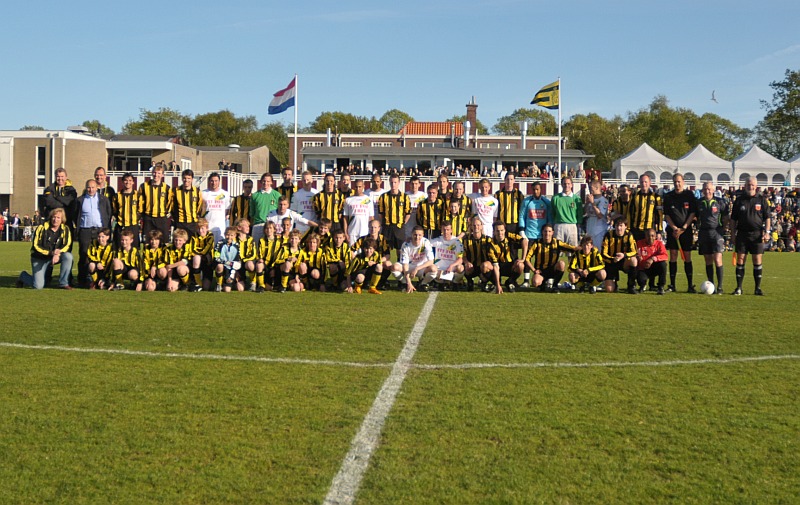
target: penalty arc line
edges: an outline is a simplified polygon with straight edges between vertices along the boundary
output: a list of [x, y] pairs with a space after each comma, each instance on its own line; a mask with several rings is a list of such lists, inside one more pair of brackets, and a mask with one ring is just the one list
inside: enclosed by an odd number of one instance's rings
[[394, 404], [397, 395], [406, 377], [408, 370], [412, 368], [412, 360], [418, 348], [421, 337], [426, 327], [437, 297], [437, 292], [430, 294], [408, 338], [389, 375], [375, 399], [359, 430], [351, 442], [350, 449], [343, 459], [341, 467], [333, 480], [323, 503], [327, 505], [348, 505], [353, 503], [372, 455], [377, 447], [385, 422]]

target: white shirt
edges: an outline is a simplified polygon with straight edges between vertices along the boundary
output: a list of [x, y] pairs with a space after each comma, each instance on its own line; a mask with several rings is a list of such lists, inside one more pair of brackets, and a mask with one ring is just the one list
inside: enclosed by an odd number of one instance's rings
[[411, 265], [416, 266], [434, 259], [433, 249], [431, 243], [428, 239], [423, 237], [420, 245], [416, 246], [409, 240], [402, 245], [400, 253], [400, 263], [404, 265]]
[[600, 211], [603, 217], [599, 219], [596, 215], [593, 208], [587, 204], [587, 219], [586, 221], [587, 233], [594, 236], [607, 231], [608, 227], [607, 217], [609, 205], [608, 201], [604, 196], [600, 195], [594, 197], [594, 204]]
[[366, 236], [369, 232], [369, 222], [374, 215], [374, 208], [372, 200], [369, 196], [365, 195], [348, 197], [345, 201], [343, 212], [344, 216], [354, 218], [348, 221], [348, 239], [351, 246], [361, 237]]
[[285, 213], [279, 214], [277, 210], [271, 211], [267, 217], [267, 221], [275, 223], [276, 235], [279, 235], [283, 233], [283, 219], [288, 218], [292, 220], [292, 227], [294, 228], [296, 224], [300, 224], [305, 225], [307, 230], [309, 221], [300, 214], [288, 208]]
[[389, 190], [383, 189], [374, 190], [370, 189], [365, 190], [365, 195], [369, 196], [373, 203], [374, 211], [373, 209], [373, 214], [376, 219], [382, 220], [381, 216], [379, 212], [379, 197]]
[[499, 207], [499, 202], [494, 196], [490, 195], [484, 197], [478, 193], [471, 195], [472, 205], [472, 211], [473, 215], [477, 215], [483, 224], [483, 234], [490, 237], [493, 237], [493, 224], [496, 218]]
[[409, 198], [411, 207], [411, 211], [409, 220], [405, 223], [404, 229], [406, 232], [406, 236], [410, 236], [412, 228], [417, 225], [417, 211], [419, 204], [427, 199], [427, 193], [420, 191], [415, 192], [417, 193], [409, 193], [407, 194]]
[[456, 261], [463, 256], [463, 243], [455, 236], [449, 240], [445, 240], [443, 237], [439, 237], [430, 241], [434, 250], [434, 255], [436, 259], [436, 264], [439, 270], [445, 270]]
[[201, 197], [204, 201], [207, 212], [205, 217], [209, 224], [209, 231], [213, 234], [215, 242], [218, 242], [224, 238], [224, 231], [227, 226], [226, 212], [230, 208], [231, 200], [228, 192], [222, 189], [215, 191], [206, 189], [201, 192]]
[[[293, 193], [290, 209], [295, 212], [301, 215], [308, 221], [317, 221], [317, 217], [314, 211], [312, 203], [313, 196], [319, 192], [319, 190], [313, 188], [309, 190], [302, 188]], [[308, 224], [299, 223], [295, 223], [296, 227], [301, 233], [305, 233], [309, 228]]]

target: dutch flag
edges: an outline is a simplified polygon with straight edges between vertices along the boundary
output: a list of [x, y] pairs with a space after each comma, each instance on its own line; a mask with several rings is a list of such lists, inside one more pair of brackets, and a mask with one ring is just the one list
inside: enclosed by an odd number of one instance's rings
[[288, 108], [295, 106], [296, 86], [296, 76], [286, 88], [276, 92], [268, 108], [268, 115], [283, 113]]

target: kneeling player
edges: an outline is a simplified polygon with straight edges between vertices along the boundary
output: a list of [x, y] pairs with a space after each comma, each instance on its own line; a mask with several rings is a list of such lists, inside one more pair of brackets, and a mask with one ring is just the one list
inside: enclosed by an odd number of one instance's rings
[[376, 249], [376, 243], [374, 239], [367, 237], [362, 241], [360, 252], [351, 261], [348, 270], [348, 282], [351, 278], [354, 282], [354, 287], [347, 286], [347, 291], [361, 294], [362, 290], [362, 286], [365, 281], [369, 280], [369, 288], [368, 292], [371, 294], [382, 294], [377, 287], [380, 280], [383, 267], [380, 253]]
[[268, 221], [264, 226], [264, 235], [259, 241], [257, 252], [256, 271], [256, 276], [257, 292], [262, 292], [266, 289], [272, 290], [277, 284], [279, 276], [278, 272], [278, 268], [275, 263], [278, 255], [282, 249], [284, 244], [283, 238], [276, 235], [276, 227], [275, 223]]
[[402, 272], [406, 285], [406, 292], [410, 293], [417, 290], [414, 286], [412, 281], [417, 278], [422, 278], [419, 287], [421, 291], [428, 291], [428, 285], [436, 276], [437, 269], [434, 263], [434, 259], [433, 252], [430, 241], [424, 237], [424, 229], [420, 226], [415, 226], [412, 231], [412, 235], [410, 240], [402, 244], [400, 252], [399, 262], [393, 266], [394, 272]]
[[627, 228], [627, 218], [618, 216], [614, 221], [614, 228], [606, 233], [601, 248], [607, 274], [605, 285], [606, 292], [614, 292], [618, 290], [620, 271], [627, 273], [627, 293], [636, 294], [635, 282], [636, 278], [637, 255], [636, 244], [632, 235]]
[[162, 231], [154, 229], [147, 234], [147, 245], [142, 251], [142, 268], [141, 272], [142, 276], [144, 289], [148, 291], [154, 291], [158, 288], [158, 283], [166, 280], [167, 275], [165, 259], [165, 250], [162, 246]]
[[542, 290], [546, 290], [550, 292], [556, 292], [555, 288], [559, 283], [566, 269], [565, 261], [559, 259], [561, 253], [574, 253], [578, 249], [567, 243], [554, 238], [553, 226], [549, 223], [544, 225], [541, 230], [542, 237], [535, 241], [528, 251], [525, 263], [527, 270], [533, 273], [532, 280], [532, 287], [538, 287]]
[[637, 273], [639, 289], [642, 289], [647, 282], [657, 278], [657, 295], [664, 295], [664, 288], [666, 280], [667, 268], [666, 262], [668, 257], [666, 248], [663, 242], [657, 239], [657, 233], [655, 229], [651, 228], [646, 230], [645, 234], [645, 238], [637, 242], [638, 258]]
[[467, 290], [471, 292], [474, 288], [474, 278], [479, 276], [482, 287], [486, 286], [488, 273], [493, 271], [493, 267], [491, 263], [488, 259], [491, 246], [491, 238], [483, 235], [483, 223], [479, 218], [475, 217], [470, 222], [470, 227], [471, 233], [467, 234], [462, 240], [464, 251], [464, 260], [465, 276], [467, 280]]
[[460, 240], [453, 235], [453, 229], [452, 224], [448, 219], [440, 223], [441, 236], [433, 239], [431, 243], [434, 250], [434, 254], [436, 261], [437, 271], [436, 281], [440, 283], [448, 283], [443, 285], [445, 286], [450, 283], [457, 287], [460, 286], [464, 276], [463, 255], [463, 246]]
[[214, 255], [216, 264], [217, 281], [216, 292], [230, 292], [232, 287], [236, 287], [237, 291], [244, 291], [244, 286], [241, 280], [241, 272], [242, 264], [241, 259], [240, 244], [238, 240], [237, 228], [233, 227], [228, 227], [225, 231], [225, 239], [217, 245]]
[[289, 241], [280, 252], [276, 260], [276, 264], [279, 268], [281, 279], [278, 291], [283, 294], [288, 288], [296, 292], [304, 291], [304, 286], [299, 276], [300, 267], [301, 263], [300, 258], [302, 251], [300, 247], [301, 237], [301, 233], [297, 230], [292, 230], [289, 235]]
[[517, 252], [521, 244], [522, 238], [519, 234], [507, 233], [505, 223], [498, 220], [493, 223], [494, 236], [489, 251], [489, 259], [492, 264], [493, 276], [493, 281], [495, 285], [495, 291], [498, 295], [503, 293], [503, 287], [501, 287], [501, 278], [506, 276], [507, 280], [504, 284], [506, 290], [513, 293], [516, 289], [516, 281], [523, 272], [524, 268], [524, 262], [517, 257]]
[[109, 290], [122, 290], [124, 287], [123, 280], [128, 279], [138, 292], [142, 289], [139, 281], [139, 274], [140, 264], [139, 251], [133, 247], [134, 238], [132, 230], [124, 230], [120, 236], [120, 249], [116, 251], [111, 263], [114, 278], [114, 282], [109, 288]]
[[604, 268], [604, 262], [598, 250], [593, 245], [593, 241], [591, 236], [587, 234], [583, 236], [580, 242], [579, 250], [573, 256], [570, 266], [569, 278], [574, 290], [575, 285], [579, 285], [581, 292], [588, 286], [589, 293], [596, 293], [597, 287], [606, 279], [606, 272]]
[[209, 290], [211, 286], [211, 282], [213, 271], [212, 259], [215, 246], [213, 234], [209, 232], [209, 226], [208, 221], [203, 217], [198, 220], [198, 235], [192, 238], [193, 249], [193, 253], [191, 265], [191, 270], [193, 281], [190, 291], [196, 292], [204, 289]]
[[90, 289], [104, 289], [107, 276], [110, 269], [114, 251], [110, 242], [111, 236], [111, 230], [104, 228], [98, 232], [97, 238], [89, 248], [87, 252], [88, 262], [88, 273], [90, 277]]
[[307, 238], [305, 247], [300, 257], [300, 267], [299, 271], [303, 284], [310, 290], [317, 289], [323, 293], [325, 290], [324, 280], [326, 272], [325, 254], [320, 248], [320, 236], [315, 233], [311, 233]]
[[188, 233], [182, 229], [175, 229], [173, 232], [173, 241], [171, 245], [167, 247], [165, 254], [166, 260], [165, 259], [167, 273], [166, 280], [167, 291], [175, 292], [179, 289], [188, 289], [188, 285], [190, 278], [190, 271], [189, 266], [193, 252], [192, 244], [188, 240]]

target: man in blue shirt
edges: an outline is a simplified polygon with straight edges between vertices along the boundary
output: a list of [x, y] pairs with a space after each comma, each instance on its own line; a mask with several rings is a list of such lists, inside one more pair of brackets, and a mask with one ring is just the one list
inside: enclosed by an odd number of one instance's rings
[[78, 282], [85, 287], [90, 282], [88, 276], [88, 251], [100, 230], [110, 228], [112, 211], [110, 202], [103, 194], [98, 191], [98, 184], [93, 178], [86, 182], [84, 194], [77, 199], [77, 233], [79, 244]]

